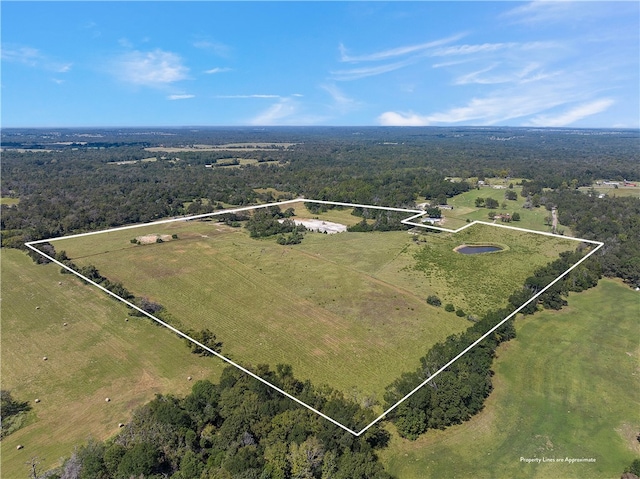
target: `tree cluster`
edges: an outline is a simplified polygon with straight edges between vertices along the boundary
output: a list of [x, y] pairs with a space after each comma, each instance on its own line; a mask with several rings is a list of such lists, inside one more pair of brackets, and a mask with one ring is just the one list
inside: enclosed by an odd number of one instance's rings
[[551, 203], [557, 205], [559, 222], [571, 228], [578, 237], [604, 242], [605, 246], [595, 255], [603, 274], [610, 277], [618, 277], [622, 279], [628, 284], [636, 287], [640, 286], [640, 221], [640, 199], [632, 197], [609, 197], [599, 198], [597, 192], [585, 193], [578, 191], [565, 189], [546, 193]]
[[7, 390], [0, 390], [0, 439], [5, 437], [19, 428], [22, 424], [24, 416], [31, 408], [28, 402], [19, 401], [13, 397], [11, 391]]
[[[114, 437], [104, 442], [92, 441], [76, 450], [50, 478], [109, 479], [128, 479], [132, 477], [185, 479], [234, 478], [259, 479], [391, 479], [377, 459], [374, 449], [386, 446], [389, 436], [384, 429], [374, 426], [360, 437], [353, 436], [241, 371], [230, 367], [225, 369], [218, 384], [199, 380], [185, 398], [157, 395], [154, 400], [135, 411], [132, 420]], [[257, 372], [271, 383], [300, 397], [308, 403], [347, 424], [365, 424], [373, 419], [372, 413], [345, 399], [338, 392], [324, 388], [320, 391], [308, 382], [300, 382], [293, 376], [291, 367], [280, 365], [273, 372], [266, 366], [259, 366]]]
[[291, 244], [297, 244], [301, 242], [306, 228], [302, 225], [297, 225], [294, 221], [289, 218], [294, 214], [293, 209], [290, 208], [284, 212], [277, 206], [273, 206], [261, 209], [256, 209], [246, 222], [246, 227], [252, 238], [264, 238], [279, 235], [277, 242], [284, 245]]

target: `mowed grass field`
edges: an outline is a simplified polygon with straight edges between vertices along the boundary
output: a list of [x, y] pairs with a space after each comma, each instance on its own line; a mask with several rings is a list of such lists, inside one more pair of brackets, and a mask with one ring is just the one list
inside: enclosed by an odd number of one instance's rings
[[[517, 200], [506, 200], [505, 195], [510, 181], [494, 179], [490, 179], [492, 185], [506, 187], [502, 189], [496, 189], [490, 186], [484, 186], [479, 189], [474, 189], [449, 199], [448, 203], [454, 210], [442, 210], [445, 218], [444, 228], [456, 229], [466, 224], [467, 219], [471, 221], [479, 220], [489, 222], [488, 214], [492, 211], [497, 214], [519, 212], [521, 221], [507, 223], [512, 226], [539, 231], [550, 232], [552, 228], [545, 223], [545, 218], [552, 214], [543, 206], [526, 210], [522, 206], [526, 200], [520, 194], [522, 187], [515, 185], [513, 189], [518, 195]], [[484, 198], [492, 198], [498, 201], [499, 205], [506, 204], [505, 210], [500, 205], [497, 209], [478, 208], [474, 205], [477, 197]], [[570, 229], [563, 225], [559, 225], [559, 230], [563, 230], [565, 235], [571, 235]]]
[[[24, 427], [1, 441], [1, 474], [3, 478], [27, 478], [29, 471], [26, 462], [36, 456], [42, 459], [43, 471], [54, 466], [61, 457], [70, 455], [75, 447], [91, 437], [102, 440], [116, 434], [119, 422], [127, 423], [134, 408], [147, 402], [157, 393], [188, 394], [194, 381], [205, 378], [217, 382], [223, 366], [219, 360], [194, 356], [177, 336], [145, 319], [129, 317], [125, 306], [91, 286], [82, 284], [75, 276], [61, 274], [57, 265], [36, 265], [24, 252], [2, 248], [1, 280], [2, 306], [2, 336], [1, 367], [2, 389], [9, 389], [16, 400], [29, 402], [32, 407]], [[17, 445], [23, 445], [24, 449], [16, 450]]]
[[[177, 222], [54, 242], [57, 250], [64, 250], [79, 265], [93, 264], [111, 280], [122, 282], [131, 292], [163, 304], [184, 329], [210, 328], [223, 343], [223, 354], [246, 365], [291, 363], [297, 376], [334, 387], [359, 398], [375, 396], [380, 400], [385, 386], [405, 371], [413, 370], [431, 345], [467, 328], [471, 324], [465, 319], [426, 304], [426, 296], [435, 293], [474, 314], [505, 304], [507, 297], [536, 267], [550, 262], [561, 251], [575, 248], [575, 242], [477, 224], [459, 235], [427, 234], [425, 243], [415, 242], [407, 231], [378, 233], [307, 234], [301, 245], [279, 246], [274, 239], [254, 240], [244, 231], [213, 222]], [[465, 256], [452, 250], [462, 242], [486, 242], [489, 238], [507, 248], [497, 255]], [[130, 239], [148, 233], [178, 235], [178, 240], [142, 246], [130, 244]], [[335, 221], [351, 213], [343, 210], [320, 215], [321, 219]], [[427, 272], [414, 270], [417, 254], [429, 265]], [[310, 217], [298, 208], [298, 218]], [[481, 278], [477, 283], [468, 282], [468, 278]]]
[[[611, 197], [625, 197], [629, 196], [633, 197], [640, 198], [640, 187], [626, 187], [622, 186], [618, 188], [601, 185], [595, 185], [592, 187], [596, 192], [604, 194]], [[580, 187], [579, 190], [586, 192], [590, 191], [592, 188], [590, 187]]]
[[[559, 312], [544, 311], [516, 321], [517, 338], [501, 346], [494, 364], [494, 389], [483, 411], [466, 423], [440, 431], [430, 431], [415, 442], [402, 440], [394, 432], [390, 447], [379, 453], [389, 472], [402, 479], [453, 478], [493, 478], [588, 479], [619, 478], [631, 461], [640, 456], [640, 443], [635, 439], [640, 430], [640, 327], [638, 320], [640, 309], [640, 295], [618, 281], [603, 279], [597, 288], [569, 296], [569, 306]], [[523, 463], [519, 458], [595, 458], [596, 463]]]

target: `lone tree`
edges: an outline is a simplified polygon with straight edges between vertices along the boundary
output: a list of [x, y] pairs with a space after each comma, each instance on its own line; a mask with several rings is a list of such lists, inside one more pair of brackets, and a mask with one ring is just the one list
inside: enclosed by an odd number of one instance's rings
[[491, 198], [486, 198], [485, 201], [485, 206], [490, 209], [495, 209], [499, 206], [499, 202], [495, 199]]
[[429, 217], [432, 218], [441, 218], [442, 214], [440, 208], [436, 207], [428, 207], [426, 211]]

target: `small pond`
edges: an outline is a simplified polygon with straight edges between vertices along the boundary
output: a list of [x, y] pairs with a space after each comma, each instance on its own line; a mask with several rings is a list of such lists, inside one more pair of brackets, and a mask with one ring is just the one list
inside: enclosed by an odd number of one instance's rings
[[462, 245], [455, 249], [456, 252], [469, 255], [470, 254], [474, 254], [494, 252], [503, 250], [498, 246], [482, 245], [478, 246]]

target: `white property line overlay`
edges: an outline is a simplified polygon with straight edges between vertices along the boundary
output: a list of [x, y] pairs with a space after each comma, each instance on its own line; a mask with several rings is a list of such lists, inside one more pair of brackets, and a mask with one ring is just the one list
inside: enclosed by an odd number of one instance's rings
[[[603, 242], [572, 237], [476, 220], [455, 230], [419, 223], [412, 221], [425, 215], [426, 211], [329, 201], [298, 198], [290, 200], [223, 210], [216, 212], [164, 220], [72, 235], [34, 241], [25, 243], [28, 248], [68, 271], [172, 331], [280, 393], [302, 406], [310, 410], [344, 430], [358, 437], [381, 420], [416, 392], [423, 387], [470, 350], [550, 288], [603, 246]], [[361, 430], [356, 432], [269, 382], [247, 369], [201, 343], [179, 330], [79, 273], [36, 248], [33, 245], [62, 240], [144, 227], [181, 221], [189, 221], [214, 216], [229, 214], [274, 206], [278, 206], [300, 202], [321, 204], [354, 208], [356, 207], [408, 213], [414, 213], [411, 217], [401, 220], [402, 224], [452, 233], [457, 233], [475, 224], [480, 224], [553, 237], [596, 245], [591, 251], [497, 324], [461, 352]]]

